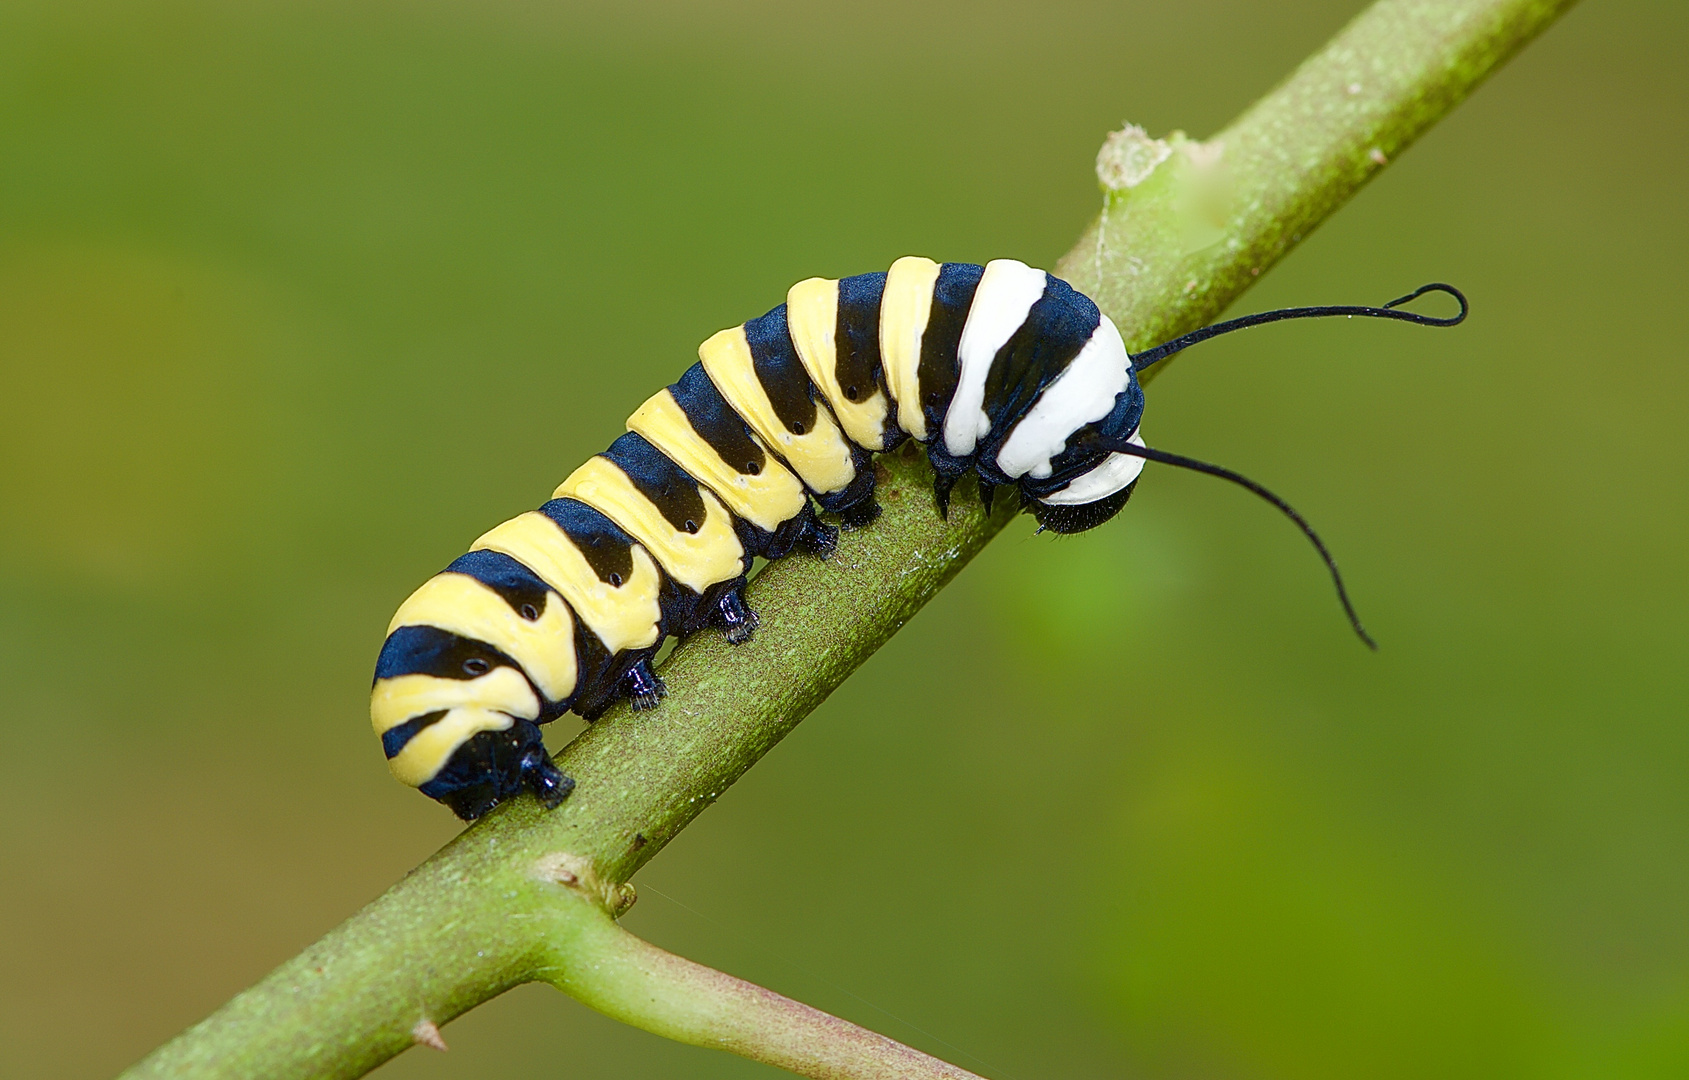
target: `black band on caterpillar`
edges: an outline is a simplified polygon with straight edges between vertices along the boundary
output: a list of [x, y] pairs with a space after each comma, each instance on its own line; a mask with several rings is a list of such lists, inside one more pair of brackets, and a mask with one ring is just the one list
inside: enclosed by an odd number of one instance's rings
[[[1206, 338], [1280, 319], [1355, 315], [1450, 327], [1466, 316], [1465, 297], [1438, 283], [1383, 306], [1282, 309], [1208, 327], [1131, 357], [1115, 324], [1069, 284], [1011, 259], [978, 266], [910, 257], [883, 273], [802, 281], [769, 313], [714, 335], [700, 347], [700, 361], [642, 405], [628, 421], [628, 432], [569, 476], [542, 507], [494, 528], [407, 600], [391, 623], [372, 692], [372, 720], [395, 775], [471, 820], [525, 789], [555, 806], [573, 787], [545, 755], [540, 726], [571, 710], [591, 721], [622, 697], [650, 709], [666, 691], [650, 664], [663, 639], [715, 626], [734, 644], [750, 638], [758, 622], [742, 593], [753, 556], [829, 555], [839, 532], [816, 515], [831, 512], [843, 527], [869, 527], [878, 513], [871, 456], [912, 438], [926, 446], [941, 512], [960, 478], [973, 474], [983, 499], [1010, 487], [1043, 529], [1066, 533], [1097, 527], [1123, 509], [1147, 457], [1244, 483], [1292, 517], [1337, 572], [1321, 541], [1289, 505], [1232, 471], [1144, 447], [1138, 430], [1145, 402], [1136, 371]], [[1460, 314], [1443, 320], [1398, 309], [1429, 290], [1449, 293], [1461, 303]], [[1366, 636], [1335, 579], [1356, 632]]]

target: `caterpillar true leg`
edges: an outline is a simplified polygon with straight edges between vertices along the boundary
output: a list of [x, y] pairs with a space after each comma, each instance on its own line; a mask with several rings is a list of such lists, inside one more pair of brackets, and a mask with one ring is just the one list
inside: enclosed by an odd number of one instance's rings
[[740, 644], [750, 639], [759, 623], [759, 618], [744, 601], [742, 594], [743, 581], [722, 593], [717, 605], [712, 622], [724, 631], [725, 639], [732, 644]]
[[641, 660], [632, 667], [624, 678], [624, 692], [631, 700], [634, 710], [647, 710], [656, 707], [667, 693], [666, 685], [653, 669], [649, 657]]
[[554, 808], [562, 802], [574, 788], [574, 780], [560, 772], [552, 762], [542, 743], [524, 750], [519, 766], [527, 781], [527, 785], [536, 795], [544, 806], [549, 809]]
[[[805, 551], [823, 560], [830, 558], [837, 548], [839, 536], [839, 530], [820, 521], [809, 511], [796, 538], [795, 547]], [[781, 557], [771, 553], [768, 558]]]

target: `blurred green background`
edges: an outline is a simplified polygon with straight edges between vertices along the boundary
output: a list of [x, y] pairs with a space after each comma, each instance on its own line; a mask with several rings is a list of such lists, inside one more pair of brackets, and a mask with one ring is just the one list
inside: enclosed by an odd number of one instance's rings
[[[714, 331], [779, 303], [792, 280], [884, 268], [899, 254], [1054, 263], [1099, 205], [1091, 157], [1121, 119], [1208, 136], [1336, 31], [1362, 4], [1196, 0], [942, 5], [655, 1], [618, 11], [561, 3], [10, 2], [0, 5], [0, 1052], [6, 1076], [101, 1077], [134, 1060], [339, 922], [456, 832], [451, 815], [389, 779], [364, 712], [372, 659], [394, 606], [482, 530], [539, 501]], [[1352, 641], [1315, 559], [1281, 518], [1225, 484], [1152, 470], [1125, 515], [1098, 533], [1058, 542], [1017, 524], [838, 694], [643, 873], [628, 925], [643, 936], [998, 1078], [1659, 1077], [1689, 1072], [1689, 571], [1688, 321], [1689, 9], [1678, 0], [1589, 0], [1407, 154], [1238, 306], [1379, 301], [1434, 278], [1466, 288], [1475, 314], [1457, 333], [1355, 323], [1286, 326], [1204, 346], [1153, 384], [1146, 430], [1157, 444], [1241, 468], [1295, 501], [1334, 546], [1381, 653]], [[383, 1077], [772, 1076], [771, 1070], [620, 1027], [548, 989], [523, 988], [447, 1027], [450, 1054], [406, 1053]]]

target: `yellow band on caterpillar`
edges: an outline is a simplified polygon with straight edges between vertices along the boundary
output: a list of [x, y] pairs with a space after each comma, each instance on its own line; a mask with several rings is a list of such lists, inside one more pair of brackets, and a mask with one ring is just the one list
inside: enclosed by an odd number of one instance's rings
[[632, 549], [633, 571], [619, 588], [602, 580], [558, 524], [536, 510], [504, 523], [475, 540], [471, 550], [485, 549], [504, 552], [525, 565], [567, 600], [583, 624], [597, 635], [609, 651], [644, 648], [656, 642], [661, 618], [659, 573], [649, 553], [637, 546]]
[[442, 573], [429, 580], [406, 600], [392, 620], [387, 633], [406, 625], [428, 625], [491, 645], [517, 661], [549, 701], [563, 701], [573, 693], [577, 679], [577, 660], [573, 637], [573, 618], [568, 607], [554, 592], [538, 619], [526, 620], [492, 589], [463, 573]]
[[540, 705], [523, 674], [508, 666], [500, 666], [475, 679], [449, 679], [427, 674], [411, 674], [378, 680], [372, 689], [371, 718], [375, 732], [379, 735], [421, 714], [466, 705], [484, 706], [527, 719], [538, 717]]
[[743, 325], [718, 332], [700, 346], [699, 355], [709, 379], [758, 436], [788, 463], [809, 488], [823, 494], [844, 489], [856, 475], [849, 446], [826, 407], [818, 408], [814, 430], [795, 435], [781, 422], [756, 375]]
[[844, 431], [857, 445], [877, 450], [882, 446], [888, 403], [876, 385], [842, 387], [837, 378], [837, 350], [839, 302], [839, 283], [836, 279], [810, 278], [791, 287], [787, 300], [787, 316], [790, 336], [807, 373], [826, 398]]
[[475, 735], [485, 731], [504, 731], [515, 722], [509, 714], [489, 709], [467, 706], [450, 709], [440, 720], [417, 732], [397, 755], [388, 761], [390, 771], [395, 778], [414, 787], [419, 787], [434, 778], [445, 765], [455, 751]]
[[626, 427], [640, 434], [700, 482], [719, 495], [733, 514], [769, 532], [801, 512], [807, 498], [800, 482], [791, 472], [773, 462], [754, 475], [745, 473], [723, 460], [718, 452], [697, 433], [667, 387], [648, 399], [629, 419]]
[[598, 509], [646, 546], [671, 578], [699, 593], [709, 586], [738, 577], [743, 571], [744, 552], [725, 507], [707, 490], [699, 489], [705, 506], [704, 521], [695, 523], [698, 530], [693, 534], [676, 528], [663, 515], [659, 508], [643, 495], [623, 471], [605, 457], [595, 455], [579, 468], [554, 491], [553, 498], [572, 498]]

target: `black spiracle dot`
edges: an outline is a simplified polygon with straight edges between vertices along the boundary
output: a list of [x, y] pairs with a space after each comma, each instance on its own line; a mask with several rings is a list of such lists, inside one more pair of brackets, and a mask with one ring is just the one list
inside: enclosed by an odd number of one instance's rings
[[536, 606], [530, 603], [521, 604], [519, 611], [520, 616], [526, 620], [531, 621], [536, 620], [541, 616]]
[[620, 573], [612, 572], [609, 578], [609, 582], [613, 587], [620, 588], [623, 584], [623, 578]]
[[699, 526], [693, 519], [687, 519], [684, 523], [683, 527], [686, 532], [690, 534], [696, 534], [699, 530]]
[[463, 662], [462, 667], [465, 673], [476, 677], [486, 674], [490, 669], [490, 665], [484, 658], [472, 657]]
[[759, 463], [753, 461], [747, 462], [743, 470], [746, 474], [754, 476], [759, 475], [761, 471], [761, 467]]
[[852, 385], [845, 388], [844, 392], [847, 399], [853, 402], [858, 401], [859, 387]]
[[800, 421], [794, 421], [790, 426], [793, 434], [800, 435], [804, 434], [804, 424]]

